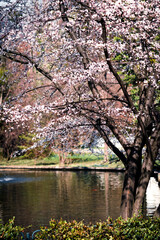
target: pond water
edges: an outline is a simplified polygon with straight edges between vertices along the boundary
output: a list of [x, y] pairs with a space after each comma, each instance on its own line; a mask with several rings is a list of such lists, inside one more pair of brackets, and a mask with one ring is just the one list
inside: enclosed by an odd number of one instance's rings
[[[15, 222], [17, 225], [26, 226], [32, 224], [32, 230], [38, 229], [40, 225], [47, 226], [51, 218], [58, 219], [62, 218], [68, 220], [76, 219], [78, 221], [82, 220], [86, 223], [92, 222], [93, 223], [100, 220], [104, 220], [109, 216], [116, 220], [120, 213], [120, 204], [124, 173], [112, 172], [72, 171], [16, 171], [3, 172], [0, 173], [0, 218], [4, 224], [5, 223], [14, 216], [16, 217]], [[148, 203], [149, 215], [160, 199], [160, 190], [157, 182], [152, 180], [151, 184], [157, 186], [156, 192], [154, 192], [153, 199], [158, 198], [157, 203], [154, 203], [152, 197], [153, 193], [147, 192], [148, 197], [146, 207]]]

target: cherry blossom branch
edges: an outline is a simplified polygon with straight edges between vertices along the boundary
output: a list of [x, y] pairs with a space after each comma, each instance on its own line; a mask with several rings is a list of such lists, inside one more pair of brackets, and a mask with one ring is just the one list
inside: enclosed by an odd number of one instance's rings
[[7, 54], [3, 54], [3, 58], [4, 57], [18, 63], [24, 64], [28, 64], [28, 61], [24, 61], [16, 58], [17, 57], [13, 57], [8, 54], [7, 56]]
[[[112, 72], [115, 77], [120, 85], [125, 97], [127, 101], [129, 106], [135, 115], [136, 114], [138, 113], [136, 109], [130, 96], [129, 95], [127, 90], [123, 82], [123, 81], [117, 72], [114, 68], [110, 59], [110, 56], [107, 47], [104, 48], [104, 52], [106, 59], [107, 63], [111, 72]], [[147, 147], [151, 157], [151, 159], [153, 159], [152, 154], [151, 146], [149, 141], [145, 126], [143, 121], [142, 120], [141, 116], [139, 114], [138, 119], [139, 123], [141, 127], [143, 133], [146, 140]], [[107, 39], [106, 35], [107, 35], [105, 22], [103, 18], [102, 17], [100, 21], [102, 28], [102, 33], [103, 43], [106, 44], [107, 44]]]
[[130, 97], [126, 88], [123, 82], [123, 81], [113, 66], [112, 62], [111, 62], [109, 53], [107, 48], [107, 36], [106, 25], [105, 21], [102, 16], [100, 16], [97, 12], [95, 8], [92, 8], [88, 5], [79, 0], [76, 0], [76, 2], [80, 4], [82, 6], [99, 15], [99, 19], [97, 19], [97, 22], [101, 24], [102, 30], [102, 36], [103, 42], [106, 46], [104, 49], [104, 53], [106, 58], [106, 61], [109, 67], [109, 69], [113, 74], [116, 79], [121, 87], [122, 90], [127, 101], [129, 106], [135, 114], [137, 113], [136, 109], [131, 98]]
[[[8, 13], [11, 13], [15, 8], [20, 1], [21, 3], [21, 0], [17, 0], [16, 2], [11, 5], [10, 5]], [[5, 14], [1, 16], [0, 21], [2, 21], [4, 19], [5, 15]], [[5, 7], [1, 7], [3, 10], [4, 12]], [[8, 7], [7, 6], [7, 8], [8, 8]]]
[[[60, 10], [61, 14], [61, 17], [63, 21], [64, 22], [66, 23], [66, 27], [68, 30], [68, 32], [72, 40], [76, 41], [77, 39], [76, 34], [74, 32], [73, 28], [72, 28], [70, 24], [69, 26], [69, 20], [67, 16], [65, 6], [63, 0], [60, 0], [59, 3]], [[86, 52], [85, 52], [80, 44], [76, 43], [76, 47], [78, 52], [79, 52], [80, 56], [82, 56], [83, 61], [84, 69], [88, 69], [89, 60], [87, 55]], [[68, 26], [67, 24], [68, 22]]]
[[[64, 95], [64, 94], [61, 89], [59, 85], [58, 87], [58, 84], [53, 81], [53, 78], [49, 73], [39, 66], [40, 65], [36, 63], [32, 58], [27, 55], [17, 51], [10, 50], [4, 49], [0, 46], [0, 49], [4, 52], [8, 54], [13, 54], [11, 55], [22, 57], [22, 62], [21, 63], [25, 62], [23, 60], [24, 59], [25, 59], [35, 67], [38, 72], [39, 72], [53, 83], [56, 89], [60, 92], [63, 97]], [[4, 54], [5, 57], [9, 57], [6, 55]], [[12, 58], [12, 56], [8, 56], [10, 57]], [[27, 64], [26, 61], [25, 64]], [[20, 61], [21, 61], [21, 60], [17, 60]]]
[[106, 58], [106, 61], [108, 65], [110, 70], [113, 74], [116, 79], [121, 87], [122, 90], [127, 101], [129, 106], [134, 113], [135, 113], [136, 115], [137, 111], [134, 105], [132, 99], [131, 101], [131, 97], [130, 97], [126, 88], [123, 81], [113, 66], [112, 62], [111, 62], [109, 53], [107, 48], [107, 35], [106, 26], [105, 22], [103, 18], [102, 17], [100, 21], [102, 28], [102, 34], [103, 42], [106, 46], [104, 49], [104, 53]]
[[[109, 96], [110, 94], [115, 101], [119, 101], [119, 102], [127, 104], [127, 101], [119, 98], [118, 95], [117, 95], [112, 92], [110, 87], [107, 87], [105, 83], [101, 81], [99, 81], [98, 84], [101, 88], [109, 93]], [[108, 85], [108, 82], [107, 83]]]
[[[72, 27], [69, 23], [69, 21], [68, 17], [66, 13], [66, 9], [63, 0], [60, 0], [59, 3], [59, 4], [61, 15], [62, 20], [66, 23], [66, 27], [68, 30], [68, 32], [72, 40], [77, 41], [77, 38], [75, 33]], [[80, 44], [76, 43], [76, 46], [77, 50], [82, 58], [83, 63], [84, 67], [84, 69], [88, 69], [89, 67], [89, 59], [86, 52], [82, 47]], [[94, 98], [96, 99], [98, 98], [99, 100], [100, 96], [98, 89], [97, 89], [93, 79], [89, 79], [88, 82], [88, 86], [92, 93]], [[101, 109], [101, 105], [100, 104], [96, 104], [100, 107], [98, 108]]]
[[[62, 16], [62, 18], [64, 22], [69, 22], [67, 15], [66, 15], [63, 1], [60, 1], [60, 8]], [[69, 28], [70, 32], [69, 30], [70, 35], [73, 40], [77, 40], [77, 38], [76, 38], [72, 28], [70, 26]], [[85, 52], [84, 53], [81, 47], [76, 49], [78, 50], [78, 51], [85, 61], [86, 57]], [[103, 29], [103, 35], [102, 33], [103, 39], [106, 42], [107, 41], [106, 34], [105, 30], [106, 28]], [[118, 136], [119, 138], [120, 133], [119, 135], [113, 126], [111, 128], [114, 133], [115, 131], [116, 136]], [[122, 137], [120, 141], [123, 142], [123, 145], [125, 145], [125, 149], [126, 147], [127, 149], [129, 144], [127, 143], [124, 144], [124, 141], [125, 140], [123, 137], [123, 141], [122, 141]], [[101, 17], [101, 22], [103, 28], [104, 26], [104, 21]], [[93, 96], [95, 95], [93, 91], [94, 90], [90, 88], [93, 94]], [[125, 89], [127, 97], [129, 97], [126, 89]], [[86, 65], [85, 63], [87, 62], [83, 61], [84, 62], [84, 66], [86, 69]], [[121, 85], [122, 88], [125, 86], [121, 83], [122, 87]], [[112, 70], [113, 70], [113, 66], [111, 65], [108, 67], [112, 66]], [[113, 74], [113, 76], [115, 72], [111, 71]], [[119, 78], [120, 78], [118, 74], [117, 74]], [[83, 106], [82, 109], [84, 110]], [[88, 60], [87, 63], [89, 62]], [[79, 44], [78, 46], [80, 46]], [[97, 112], [96, 113], [97, 115]], [[111, 124], [110, 125], [111, 127]]]
[[[35, 87], [31, 89], [27, 90], [20, 94], [20, 98], [21, 97], [26, 94], [30, 92], [32, 92], [36, 90], [38, 90], [42, 88], [51, 88], [52, 87], [53, 89], [53, 85], [43, 85], [41, 86]], [[57, 89], [54, 91], [55, 92]]]

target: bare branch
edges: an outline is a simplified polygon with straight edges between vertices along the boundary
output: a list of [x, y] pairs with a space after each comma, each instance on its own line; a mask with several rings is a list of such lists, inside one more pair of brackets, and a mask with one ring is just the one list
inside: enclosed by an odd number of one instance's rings
[[106, 143], [115, 154], [120, 158], [124, 165], [125, 166], [127, 166], [127, 160], [124, 154], [112, 143], [106, 133], [101, 126], [101, 125], [96, 124], [94, 119], [91, 119], [89, 116], [88, 120], [89, 118], [89, 122], [90, 120], [95, 128], [96, 129], [97, 129], [103, 139], [104, 139]]

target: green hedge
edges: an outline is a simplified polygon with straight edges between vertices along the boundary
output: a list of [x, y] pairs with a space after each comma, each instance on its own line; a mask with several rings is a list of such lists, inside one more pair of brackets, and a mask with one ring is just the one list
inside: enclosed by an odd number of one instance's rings
[[[120, 240], [125, 239], [130, 240], [132, 239], [143, 240], [147, 239], [160, 240], [160, 218], [148, 218], [144, 219], [144, 218], [140, 216], [138, 217], [132, 218], [125, 221], [119, 217], [117, 220], [113, 221], [109, 218], [104, 222], [97, 222], [95, 225], [91, 224], [86, 226], [83, 222], [71, 221], [73, 222], [68, 222], [64, 220], [56, 221], [58, 220], [51, 220], [48, 228], [42, 227], [40, 229], [41, 231], [35, 235], [35, 239], [41, 240], [45, 239], [47, 240], [54, 239], [59, 240], [64, 239], [69, 240], [80, 239], [87, 240], [85, 239], [92, 240], [97, 240], [101, 239], [105, 240], [109, 239], [110, 240]], [[10, 239], [21, 239], [17, 237], [20, 236], [20, 232], [24, 229], [20, 227], [14, 227], [14, 219], [13, 219], [8, 221], [10, 222], [4, 226], [1, 223], [0, 228], [0, 238], [5, 240]]]

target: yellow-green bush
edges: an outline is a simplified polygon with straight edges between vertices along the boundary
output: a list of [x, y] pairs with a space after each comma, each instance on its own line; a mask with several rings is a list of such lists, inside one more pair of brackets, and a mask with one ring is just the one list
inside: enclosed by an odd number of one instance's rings
[[[108, 240], [160, 240], [160, 218], [145, 218], [145, 219], [141, 216], [129, 219], [126, 221], [120, 218], [114, 221], [110, 218], [103, 222], [98, 222], [95, 224], [91, 224], [87, 225], [82, 222], [72, 221], [73, 222], [68, 222], [64, 220], [51, 220], [48, 228], [44, 227], [41, 227], [39, 232], [35, 235], [34, 239], [41, 240], [49, 240], [53, 239], [60, 240], [66, 239], [64, 240], [101, 240], [99, 239]], [[22, 234], [21, 233], [24, 229], [18, 226], [14, 226], [14, 218], [8, 221], [10, 222], [4, 225], [0, 224], [0, 239], [7, 240], [16, 240], [21, 239]]]
[[0, 225], [0, 239], [7, 240], [14, 240], [21, 239], [21, 232], [23, 232], [24, 228], [23, 228], [19, 226], [14, 226], [14, 216], [13, 219], [10, 219], [9, 222], [4, 225], [1, 222]]
[[82, 222], [77, 222], [75, 221], [69, 222], [62, 220], [59, 221], [53, 220], [50, 221], [50, 227], [46, 229], [42, 227], [40, 232], [37, 234], [36, 239], [54, 239], [59, 240], [63, 239], [70, 240], [76, 239], [79, 240], [81, 239], [88, 240], [86, 239], [93, 240], [105, 239], [120, 240], [124, 239], [129, 240], [133, 239], [137, 239], [149, 240], [147, 239], [160, 240], [160, 218], [155, 219], [149, 218], [145, 219], [142, 217], [135, 217], [137, 218], [132, 218], [125, 221], [119, 217], [117, 220], [113, 221], [109, 218], [104, 222], [98, 222], [94, 225], [86, 225]]

